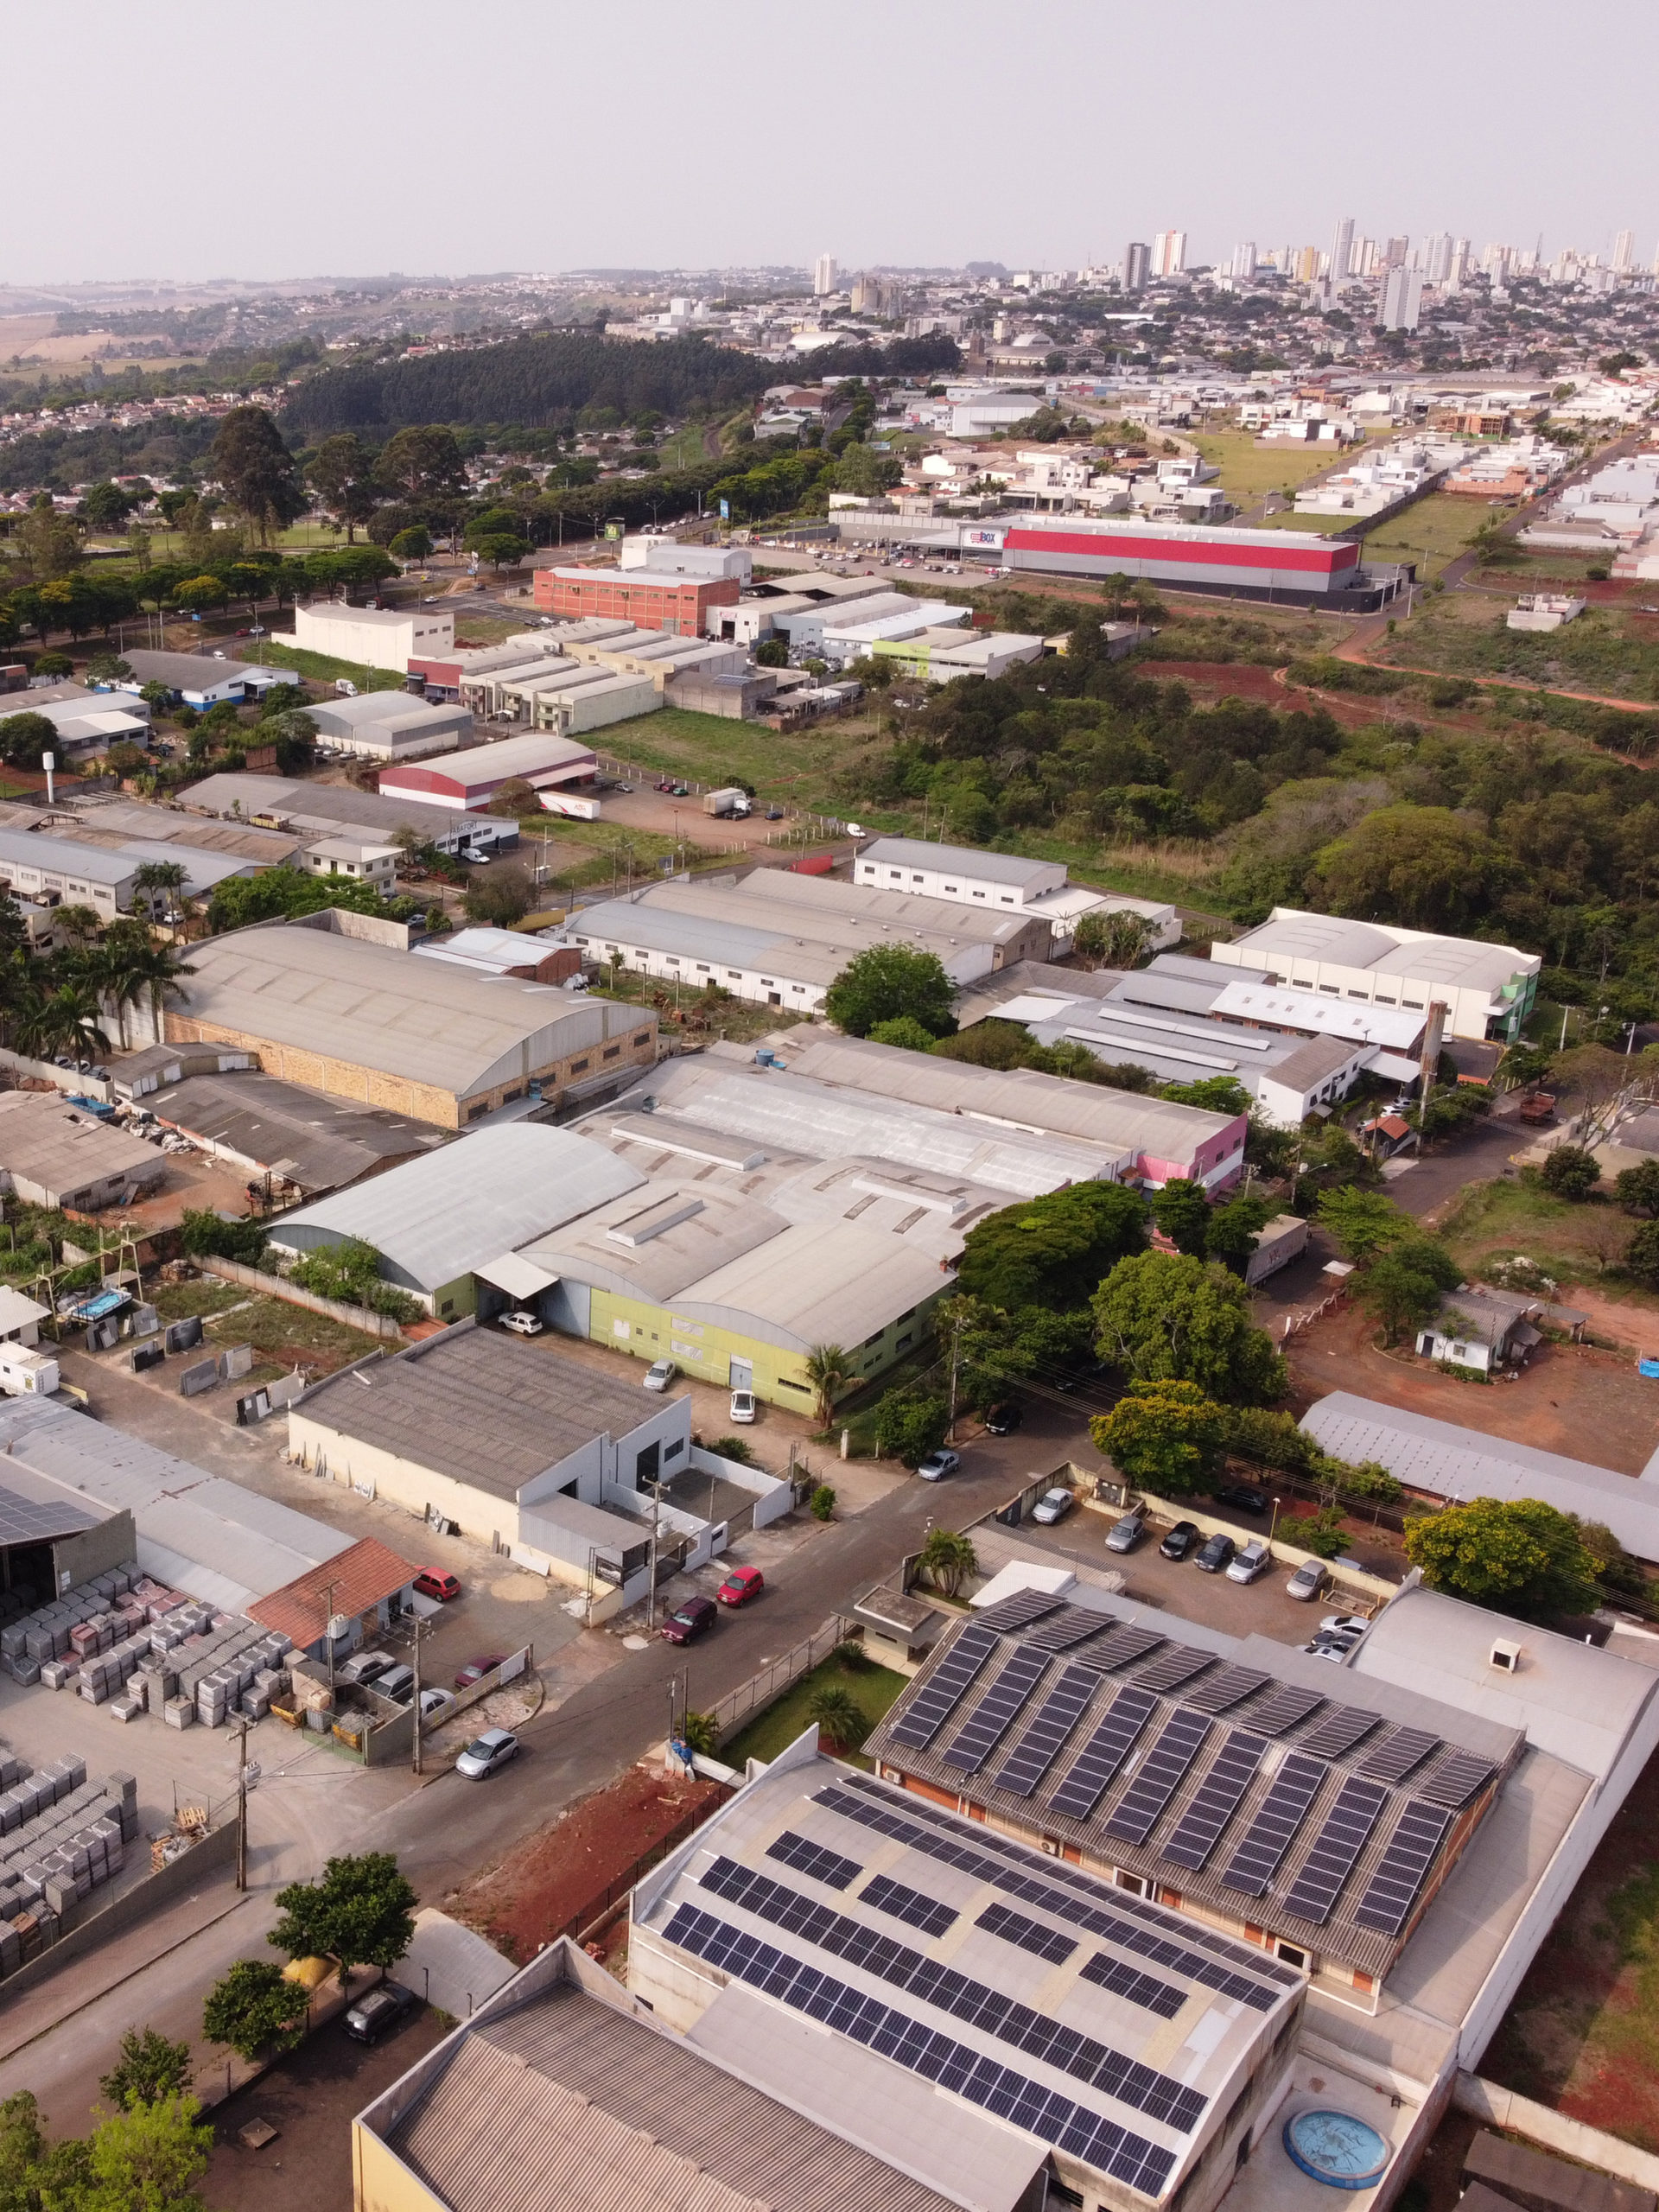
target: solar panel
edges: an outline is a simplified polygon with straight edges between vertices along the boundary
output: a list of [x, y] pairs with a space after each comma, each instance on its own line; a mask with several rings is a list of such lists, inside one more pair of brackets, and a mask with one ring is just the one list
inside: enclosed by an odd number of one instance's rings
[[1401, 1726], [1371, 1751], [1358, 1764], [1358, 1773], [1395, 1786], [1440, 1746], [1442, 1739], [1429, 1732]]
[[1266, 1671], [1243, 1666], [1225, 1666], [1184, 1694], [1185, 1701], [1197, 1708], [1214, 1714], [1226, 1712], [1255, 1693], [1272, 1679]]
[[1298, 1749], [1317, 1758], [1333, 1759], [1342, 1757], [1380, 1724], [1380, 1716], [1356, 1708], [1340, 1706], [1329, 1713], [1298, 1745]]
[[[906, 1990], [919, 2001], [971, 2022], [988, 2034], [1014, 2044], [1078, 2079], [1103, 2087], [1118, 2100], [1190, 2133], [1206, 2109], [1207, 2100], [1176, 2081], [918, 1952], [722, 1855], [696, 1878], [702, 1888], [851, 1963], [868, 1974]], [[737, 1957], [768, 1948], [755, 1937], [733, 1931]], [[1040, 1931], [1071, 1949], [1076, 1946], [1050, 1931]], [[706, 1955], [717, 1965], [727, 1963], [717, 1949]], [[884, 2010], [874, 1999], [862, 1999], [863, 2007]], [[864, 2041], [859, 2024], [846, 2030]]]
[[1251, 1729], [1268, 1737], [1277, 1737], [1310, 1715], [1326, 1701], [1319, 1693], [1296, 1685], [1281, 1684], [1250, 1714]]
[[1204, 1866], [1255, 1777], [1266, 1749], [1266, 1740], [1235, 1729], [1192, 1797], [1172, 1835], [1162, 1847], [1162, 1857], [1197, 1871]]
[[1294, 1750], [1286, 1757], [1255, 1815], [1221, 1877], [1222, 1886], [1252, 1897], [1264, 1895], [1330, 1769], [1325, 1763]]
[[1081, 1970], [1079, 1977], [1154, 2012], [1159, 2018], [1173, 2018], [1186, 2000], [1186, 1993], [1174, 1985], [1161, 1981], [1105, 1953], [1096, 1953]]
[[1031, 1796], [1102, 1681], [1099, 1672], [1085, 1665], [1066, 1665], [1025, 1733], [994, 1779], [995, 1785], [1023, 1797]]
[[908, 1796], [896, 1810], [893, 1791], [869, 1777], [850, 1774], [818, 1792], [813, 1802], [1055, 1915], [1262, 2011], [1271, 2009], [1278, 1991], [1299, 1986], [1301, 1975], [1251, 1947], [1190, 1921], [1179, 1923], [1181, 1940], [1174, 1940], [1171, 1915], [1111, 1884], [980, 1826], [968, 1831], [972, 1841], [961, 1841], [965, 1825], [960, 1817]]
[[860, 1901], [934, 1937], [944, 1933], [959, 1916], [955, 1910], [884, 1875], [875, 1875], [860, 1894]]
[[1415, 1795], [1421, 1799], [1456, 1811], [1481, 1791], [1497, 1770], [1491, 1764], [1467, 1753], [1457, 1752], [1443, 1763], [1433, 1773], [1416, 1785]]
[[1157, 1708], [1157, 1700], [1134, 1683], [1124, 1685], [1050, 1802], [1053, 1812], [1080, 1821], [1088, 1820], [1128, 1752]]
[[995, 1634], [976, 1622], [963, 1629], [890, 1732], [893, 1740], [920, 1749], [928, 1745], [960, 1700], [999, 1643]]
[[1357, 1923], [1395, 1937], [1403, 1929], [1428, 1869], [1452, 1821], [1452, 1811], [1414, 1798], [1407, 1804], [1353, 1916]]
[[1051, 1655], [1022, 1643], [1016, 1649], [944, 1754], [944, 1764], [967, 1774], [979, 1770], [1030, 1697], [1048, 1665]]
[[785, 1831], [768, 1848], [767, 1854], [836, 1890], [845, 1890], [863, 1870], [859, 1864], [790, 1831]]
[[1002, 1634], [1013, 1633], [1059, 1610], [1065, 1601], [1056, 1593], [1031, 1589], [1017, 1591], [990, 1606], [976, 1612], [977, 1622]]
[[[1162, 2196], [1177, 2156], [1097, 2112], [1027, 2078], [969, 2047], [770, 1946], [761, 1944], [696, 1908], [682, 1904], [664, 1932], [666, 1940], [890, 2057], [908, 2070], [1010, 2120], [1014, 2125], [1154, 2199]], [[1192, 2129], [1185, 2115], [1195, 2101], [1201, 2118], [1204, 2101], [1169, 2082], [1182, 2101], [1179, 2124]]]
[[1290, 1916], [1316, 1926], [1325, 1924], [1388, 1799], [1389, 1792], [1374, 1782], [1352, 1775], [1347, 1777], [1299, 1874], [1285, 1898], [1285, 1910]]
[[1136, 1844], [1143, 1843], [1194, 1761], [1213, 1725], [1207, 1718], [1182, 1707], [1171, 1714], [1124, 1795], [1103, 1824], [1105, 1832]]
[[1045, 1618], [1033, 1628], [1024, 1639], [1052, 1652], [1071, 1649], [1093, 1637], [1103, 1636], [1116, 1625], [1109, 1617], [1082, 1606], [1065, 1605], [1057, 1612]]
[[1166, 1640], [1160, 1632], [1121, 1624], [1090, 1656], [1090, 1663], [1109, 1671], [1116, 1671], [1138, 1661]]
[[1077, 1948], [1076, 1939], [1047, 1927], [997, 1902], [988, 1905], [974, 1924], [1027, 1952], [1056, 1964], [1062, 1963]]
[[1214, 1655], [1176, 1644], [1156, 1658], [1135, 1678], [1139, 1687], [1164, 1694], [1170, 1694], [1203, 1671], [1216, 1665]]

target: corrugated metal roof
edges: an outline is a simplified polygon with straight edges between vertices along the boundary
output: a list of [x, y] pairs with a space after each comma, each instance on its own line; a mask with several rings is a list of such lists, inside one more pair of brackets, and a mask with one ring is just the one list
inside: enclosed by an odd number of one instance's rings
[[299, 781], [249, 772], [219, 772], [179, 793], [180, 804], [200, 813], [231, 819], [271, 812], [283, 815], [298, 829], [321, 835], [342, 829], [390, 832], [404, 824], [416, 828], [422, 836], [440, 842], [478, 828], [493, 833], [502, 826], [486, 815], [459, 812], [452, 807], [403, 797], [387, 798], [346, 785]]
[[[569, 1130], [539, 1122], [518, 1122], [475, 1130], [461, 1141], [280, 1218], [275, 1225], [276, 1242], [302, 1250], [356, 1237], [372, 1244], [390, 1265], [395, 1278], [428, 1294], [502, 1254], [644, 1183], [644, 1175], [605, 1147]], [[421, 963], [421, 973], [446, 974]]]
[[675, 1294], [676, 1313], [784, 1340], [804, 1353], [816, 1344], [856, 1343], [950, 1286], [953, 1277], [937, 1260], [892, 1236], [837, 1220], [792, 1226]]
[[157, 1179], [158, 1154], [146, 1141], [69, 1106], [60, 1094], [16, 1091], [0, 1093], [0, 1166], [58, 1197], [68, 1198], [88, 1185], [129, 1175], [143, 1184]]
[[161, 1120], [267, 1168], [285, 1161], [288, 1178], [305, 1191], [326, 1192], [349, 1184], [390, 1162], [435, 1149], [447, 1141], [443, 1133], [429, 1125], [378, 1109], [353, 1106], [251, 1071], [188, 1077], [147, 1097], [146, 1104]]

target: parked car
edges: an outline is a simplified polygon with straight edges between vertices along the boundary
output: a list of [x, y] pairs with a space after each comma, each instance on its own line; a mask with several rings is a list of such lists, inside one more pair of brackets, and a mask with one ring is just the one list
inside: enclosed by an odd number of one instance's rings
[[1126, 1554], [1134, 1548], [1147, 1530], [1147, 1510], [1144, 1504], [1137, 1504], [1112, 1525], [1105, 1539], [1106, 1548], [1111, 1553]]
[[377, 1653], [359, 1653], [353, 1655], [335, 1669], [336, 1681], [363, 1685], [375, 1682], [391, 1670], [395, 1662], [388, 1655]]
[[456, 1761], [456, 1772], [468, 1778], [485, 1778], [517, 1757], [520, 1747], [518, 1739], [509, 1731], [491, 1728], [467, 1745]]
[[1319, 1623], [1318, 1633], [1327, 1636], [1337, 1635], [1351, 1636], [1356, 1639], [1364, 1632], [1370, 1624], [1365, 1617], [1347, 1613], [1333, 1613], [1322, 1618]]
[[941, 1447], [923, 1458], [914, 1471], [924, 1481], [935, 1482], [944, 1479], [956, 1472], [962, 1464], [960, 1453], [946, 1447]]
[[421, 1570], [414, 1580], [414, 1588], [419, 1593], [442, 1602], [448, 1602], [459, 1598], [461, 1593], [461, 1586], [457, 1578], [448, 1571], [428, 1567]]
[[1311, 1601], [1321, 1593], [1330, 1579], [1329, 1571], [1322, 1560], [1310, 1559], [1297, 1569], [1287, 1583], [1287, 1595], [1300, 1601]]
[[470, 1688], [486, 1675], [502, 1664], [508, 1655], [486, 1655], [463, 1667], [454, 1678], [454, 1687], [458, 1690]]
[[686, 1601], [664, 1621], [659, 1632], [663, 1638], [678, 1645], [689, 1644], [712, 1627], [717, 1617], [717, 1609], [711, 1599], [699, 1595]]
[[420, 1697], [421, 1716], [423, 1723], [436, 1721], [454, 1707], [456, 1701], [453, 1692], [438, 1687], [423, 1689]]
[[664, 1358], [652, 1363], [643, 1379], [643, 1387], [649, 1391], [661, 1393], [666, 1391], [679, 1372], [677, 1363], [672, 1359]]
[[1071, 1510], [1076, 1502], [1073, 1492], [1067, 1487], [1057, 1486], [1046, 1491], [1032, 1510], [1031, 1519], [1039, 1525], [1052, 1525], [1058, 1522]]
[[1160, 1554], [1173, 1560], [1180, 1560], [1187, 1557], [1199, 1541], [1200, 1533], [1196, 1523], [1189, 1520], [1182, 1520], [1173, 1525], [1160, 1545]]
[[740, 1607], [761, 1593], [764, 1588], [764, 1576], [758, 1567], [745, 1566], [734, 1568], [719, 1586], [716, 1596], [719, 1602], [729, 1607]]
[[1321, 1631], [1316, 1634], [1303, 1649], [1309, 1654], [1339, 1663], [1344, 1662], [1360, 1639], [1357, 1633], [1329, 1633]]
[[1241, 1584], [1250, 1584], [1267, 1572], [1272, 1564], [1272, 1555], [1267, 1543], [1260, 1539], [1251, 1539], [1239, 1549], [1226, 1568], [1227, 1579]]
[[404, 2021], [419, 2002], [413, 1993], [397, 1981], [386, 1980], [368, 1992], [346, 2012], [341, 2024], [346, 2034], [360, 2043], [372, 2044]]
[[520, 1311], [513, 1311], [503, 1315], [499, 1325], [505, 1330], [528, 1338], [543, 1332], [544, 1325], [541, 1320], [531, 1313]]
[[1205, 1540], [1198, 1551], [1195, 1563], [1200, 1571], [1213, 1573], [1223, 1573], [1231, 1562], [1236, 1549], [1234, 1539], [1223, 1532], [1216, 1532]]
[[1262, 1516], [1268, 1511], [1271, 1501], [1264, 1492], [1248, 1484], [1233, 1484], [1217, 1490], [1212, 1495], [1217, 1502], [1254, 1516]]
[[754, 1394], [751, 1389], [740, 1389], [732, 1390], [730, 1397], [729, 1416], [734, 1422], [745, 1425], [754, 1423], [756, 1417], [756, 1402]]
[[374, 1686], [380, 1694], [400, 1703], [408, 1703], [412, 1700], [415, 1681], [414, 1669], [406, 1664], [398, 1664], [391, 1668], [377, 1680]]
[[997, 1436], [1007, 1435], [1020, 1427], [1023, 1417], [1023, 1408], [1018, 1401], [1008, 1401], [993, 1407], [986, 1414], [984, 1425], [988, 1433]]

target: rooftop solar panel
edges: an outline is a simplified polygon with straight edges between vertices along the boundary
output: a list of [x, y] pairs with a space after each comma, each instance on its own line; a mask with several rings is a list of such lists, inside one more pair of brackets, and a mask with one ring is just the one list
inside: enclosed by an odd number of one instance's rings
[[935, 1937], [944, 1933], [959, 1916], [955, 1910], [884, 1875], [874, 1875], [860, 1893], [861, 1901]]
[[1144, 1842], [1198, 1753], [1213, 1724], [1205, 1717], [1182, 1707], [1171, 1714], [1120, 1802], [1103, 1825], [1106, 1833], [1136, 1844]]
[[768, 1855], [837, 1890], [845, 1890], [863, 1870], [857, 1862], [842, 1856], [791, 1831], [785, 1831], [768, 1847]]
[[1251, 1897], [1264, 1895], [1330, 1769], [1325, 1763], [1294, 1750], [1287, 1755], [1275, 1774], [1268, 1794], [1221, 1876], [1222, 1886]]
[[1071, 1649], [1093, 1638], [1105, 1637], [1116, 1624], [1110, 1617], [1082, 1606], [1066, 1605], [1034, 1625], [1023, 1639], [1053, 1652]]
[[1399, 1726], [1358, 1762], [1357, 1772], [1391, 1785], [1397, 1784], [1441, 1745], [1441, 1739], [1430, 1732]]
[[1050, 1654], [1021, 1643], [1014, 1653], [944, 1754], [944, 1764], [965, 1773], [976, 1772], [1028, 1700], [1050, 1662]]
[[1220, 1669], [1183, 1693], [1184, 1701], [1202, 1711], [1215, 1713], [1225, 1713], [1260, 1690], [1272, 1679], [1266, 1671], [1247, 1667], [1229, 1665]]
[[1109, 1671], [1116, 1671], [1135, 1662], [1167, 1640], [1159, 1632], [1121, 1623], [1090, 1655], [1090, 1663]]
[[1071, 1664], [1065, 1667], [1006, 1762], [994, 1778], [996, 1786], [1029, 1798], [1052, 1763], [1068, 1733], [1074, 1726], [1103, 1680], [1099, 1673], [1088, 1666]]
[[1455, 1811], [1461, 1808], [1482, 1790], [1497, 1770], [1491, 1763], [1465, 1752], [1456, 1752], [1414, 1786], [1414, 1796]]
[[1145, 1667], [1135, 1678], [1138, 1686], [1166, 1695], [1205, 1670], [1216, 1665], [1215, 1655], [1178, 1645], [1164, 1652]]
[[1061, 1609], [1065, 1601], [1056, 1593], [1029, 1589], [1017, 1591], [992, 1605], [976, 1612], [976, 1618], [980, 1624], [1003, 1634], [1013, 1633]]
[[1300, 1741], [1296, 1748], [1317, 1758], [1335, 1759], [1343, 1756], [1380, 1725], [1380, 1716], [1354, 1707], [1338, 1707], [1323, 1717], [1307, 1736]]
[[1266, 1748], [1266, 1740], [1235, 1729], [1162, 1848], [1162, 1857], [1197, 1871], [1203, 1868], [1225, 1827], [1253, 1781]]
[[1077, 1948], [1076, 1939], [995, 1901], [981, 1913], [975, 1925], [1051, 1963], [1062, 1963]]
[[1428, 1869], [1452, 1822], [1452, 1811], [1414, 1798], [1406, 1805], [1353, 1916], [1358, 1923], [1396, 1937], [1404, 1928]]
[[1308, 1717], [1326, 1701], [1319, 1693], [1295, 1685], [1280, 1684], [1251, 1711], [1249, 1721], [1252, 1731], [1270, 1737], [1277, 1737]]
[[1319, 1834], [1284, 1901], [1286, 1912], [1316, 1927], [1324, 1924], [1388, 1801], [1389, 1792], [1379, 1784], [1356, 1775], [1347, 1776]]
[[1177, 2156], [1083, 2104], [1053, 2092], [918, 2021], [695, 1908], [682, 1904], [664, 1931], [665, 1939], [813, 2018], [872, 2046], [915, 2074], [1009, 2120], [1011, 2123], [1155, 2200], [1163, 2194]]
[[891, 1731], [893, 1739], [919, 1749], [927, 1746], [998, 1646], [997, 1635], [976, 1622], [963, 1629], [926, 1679]]
[[1096, 1953], [1081, 1970], [1079, 1978], [1104, 1988], [1166, 2018], [1173, 2018], [1185, 2002], [1187, 1993], [1175, 1985], [1159, 1980], [1107, 1953]]
[[1052, 1798], [1052, 1809], [1058, 1814], [1080, 1821], [1088, 1820], [1127, 1755], [1157, 1708], [1157, 1700], [1134, 1682], [1124, 1684]]

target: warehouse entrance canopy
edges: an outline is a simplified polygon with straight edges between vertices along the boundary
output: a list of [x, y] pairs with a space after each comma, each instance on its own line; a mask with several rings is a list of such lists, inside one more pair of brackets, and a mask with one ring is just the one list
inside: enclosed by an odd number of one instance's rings
[[561, 1278], [515, 1252], [508, 1252], [498, 1259], [473, 1270], [480, 1279], [516, 1299], [531, 1298], [556, 1286]]

